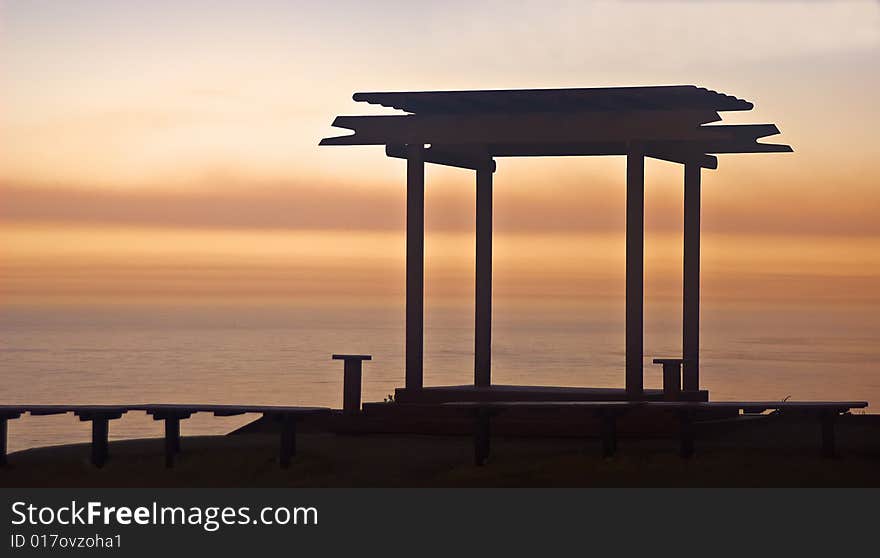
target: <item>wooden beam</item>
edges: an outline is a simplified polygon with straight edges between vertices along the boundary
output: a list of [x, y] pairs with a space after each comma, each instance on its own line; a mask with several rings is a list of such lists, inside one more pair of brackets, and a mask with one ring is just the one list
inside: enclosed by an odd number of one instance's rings
[[[425, 162], [471, 170], [488, 170], [495, 173], [496, 164], [486, 153], [485, 148], [456, 149], [433, 146], [423, 150]], [[386, 155], [395, 158], [407, 159], [407, 150], [406, 145], [398, 144], [388, 144], [386, 148]]]
[[451, 144], [539, 142], [654, 140], [675, 139], [679, 141], [729, 138], [725, 130], [704, 131], [699, 125], [721, 120], [717, 112], [708, 110], [670, 111], [656, 110], [652, 111], [556, 113], [534, 113], [461, 115], [457, 114], [429, 115], [337, 116], [332, 126], [354, 130], [355, 134], [322, 139], [319, 145], [426, 144]]
[[[664, 141], [643, 142], [646, 156], [683, 164], [687, 162], [698, 162], [705, 168], [717, 168], [717, 159], [709, 153], [749, 153], [792, 152], [791, 146], [783, 145], [765, 144], [757, 143], [752, 140], [743, 141], [739, 140], [716, 140], [711, 142], [703, 141], [696, 142]], [[486, 145], [487, 152], [493, 157], [538, 157], [626, 155], [627, 142], [621, 141], [605, 142], [576, 142], [530, 143], [515, 144], [495, 143]]]
[[774, 124], [750, 124], [746, 125], [718, 125], [704, 126], [699, 128], [715, 135], [719, 134], [724, 137], [707, 137], [699, 141], [681, 141], [670, 138], [663, 144], [668, 148], [675, 151], [711, 153], [759, 153], [790, 152], [794, 151], [790, 146], [782, 144], [770, 144], [758, 143], [758, 139], [780, 134], [779, 128]]
[[[460, 146], [434, 146], [425, 149], [425, 162], [471, 170], [486, 170], [487, 164], [493, 173], [498, 167], [487, 151], [486, 146], [472, 147]], [[530, 156], [581, 156], [590, 154], [603, 155], [625, 155], [625, 142], [593, 144], [546, 144], [542, 146], [535, 145], [525, 148], [540, 152]], [[689, 163], [698, 164], [703, 168], [718, 169], [718, 157], [701, 153], [668, 150], [664, 151], [656, 150], [646, 153], [646, 156], [670, 162], [682, 164]], [[397, 144], [386, 145], [386, 156], [406, 159], [406, 146]], [[510, 150], [502, 147], [502, 154]], [[583, 153], [586, 151], [598, 151], [598, 153]], [[529, 156], [524, 150], [522, 156]]]
[[645, 156], [657, 159], [680, 164], [691, 164], [696, 165], [702, 168], [713, 169], [718, 169], [718, 159], [713, 155], [709, 155], [701, 153], [690, 154], [688, 153], [677, 153], [649, 152]]

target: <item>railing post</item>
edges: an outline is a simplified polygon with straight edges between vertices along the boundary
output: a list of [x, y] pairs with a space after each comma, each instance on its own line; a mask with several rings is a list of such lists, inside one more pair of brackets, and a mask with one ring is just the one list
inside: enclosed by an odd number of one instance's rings
[[172, 414], [165, 417], [165, 445], [166, 467], [173, 467], [175, 455], [180, 452], [180, 417]]
[[82, 421], [91, 421], [92, 425], [91, 461], [94, 466], [101, 468], [106, 463], [109, 453], [109, 421], [118, 419], [129, 410], [124, 407], [102, 406], [96, 406], [91, 408], [74, 409], [74, 414]]
[[362, 366], [362, 361], [372, 359], [372, 355], [340, 354], [333, 354], [331, 359], [344, 361], [343, 396], [343, 412], [346, 414], [356, 414], [360, 412], [361, 406]]
[[109, 421], [107, 417], [103, 415], [97, 415], [92, 418], [92, 451], [91, 456], [92, 464], [99, 468], [105, 464], [108, 454], [108, 437], [109, 429], [108, 427]]

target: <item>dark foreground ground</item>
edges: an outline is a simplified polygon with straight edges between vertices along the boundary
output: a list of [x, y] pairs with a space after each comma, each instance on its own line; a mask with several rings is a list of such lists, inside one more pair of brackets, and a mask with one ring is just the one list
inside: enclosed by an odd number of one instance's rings
[[8, 468], [0, 469], [0, 486], [56, 487], [103, 486], [170, 487], [177, 486], [408, 487], [491, 486], [532, 487], [555, 486], [817, 486], [880, 486], [880, 421], [864, 419], [842, 424], [838, 436], [840, 455], [836, 460], [819, 457], [818, 432], [814, 423], [766, 422], [708, 439], [697, 439], [697, 455], [686, 461], [677, 456], [677, 439], [620, 440], [618, 456], [606, 460], [599, 455], [599, 440], [575, 438], [493, 438], [491, 460], [485, 467], [474, 467], [471, 438], [465, 436], [371, 435], [340, 435], [324, 432], [302, 433], [299, 437], [299, 454], [289, 469], [280, 469], [277, 460], [277, 436], [266, 434], [183, 438], [182, 453], [174, 469], [165, 469], [162, 439], [124, 441], [111, 443], [110, 460], [103, 469], [96, 469], [88, 462], [88, 444], [33, 449], [10, 455]]

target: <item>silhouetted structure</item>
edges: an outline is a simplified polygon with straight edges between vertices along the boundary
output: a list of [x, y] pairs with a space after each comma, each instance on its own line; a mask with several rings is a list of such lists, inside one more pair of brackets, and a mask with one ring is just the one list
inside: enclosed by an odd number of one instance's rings
[[[405, 111], [406, 115], [338, 116], [332, 125], [355, 131], [350, 135], [322, 139], [319, 145], [385, 145], [387, 156], [407, 159], [406, 290], [406, 388], [398, 391], [398, 399], [425, 399], [423, 380], [424, 268], [424, 168], [425, 162], [476, 170], [476, 246], [474, 387], [432, 388], [434, 400], [455, 400], [478, 391], [483, 398], [491, 384], [492, 230], [493, 175], [496, 157], [603, 155], [626, 155], [626, 355], [625, 394], [609, 390], [580, 390], [571, 396], [577, 399], [645, 399], [643, 380], [644, 196], [644, 157], [652, 157], [684, 165], [684, 230], [682, 359], [664, 359], [664, 385], [669, 387], [665, 398], [704, 399], [709, 396], [699, 388], [700, 181], [702, 168], [717, 169], [717, 153], [791, 152], [790, 146], [758, 143], [757, 139], [780, 133], [776, 125], [709, 125], [721, 120], [718, 112], [751, 110], [752, 102], [691, 85], [673, 86], [567, 89], [355, 93], [352, 99]], [[538, 400], [567, 395], [537, 388], [528, 393], [521, 389], [502, 389], [501, 399], [513, 395]], [[677, 381], [672, 379], [674, 367], [684, 365]]]
[[142, 411], [158, 420], [165, 420], [165, 465], [171, 468], [174, 464], [176, 455], [180, 453], [180, 421], [190, 418], [194, 413], [210, 413], [216, 416], [233, 416], [251, 413], [260, 414], [266, 419], [280, 423], [279, 464], [285, 468], [290, 465], [292, 457], [296, 455], [296, 421], [315, 416], [327, 415], [332, 410], [322, 407], [204, 404], [149, 404], [145, 405], [0, 405], [0, 466], [5, 465], [7, 460], [6, 456], [8, 421], [20, 418], [25, 413], [35, 416], [60, 415], [72, 413], [82, 421], [92, 422], [91, 461], [98, 468], [103, 467], [109, 456], [109, 422], [131, 411]]
[[343, 411], [347, 414], [355, 414], [361, 411], [362, 362], [365, 360], [372, 360], [372, 355], [332, 354], [332, 360], [344, 360], [343, 395]]
[[837, 457], [835, 424], [839, 417], [855, 409], [867, 408], [867, 402], [775, 401], [739, 401], [707, 402], [692, 401], [614, 402], [575, 401], [535, 402], [470, 402], [445, 402], [444, 407], [472, 410], [474, 414], [473, 440], [475, 465], [484, 465], [490, 454], [491, 420], [494, 415], [517, 410], [544, 410], [577, 409], [582, 411], [582, 420], [587, 421], [591, 415], [600, 420], [599, 432], [603, 457], [612, 457], [617, 451], [617, 422], [620, 417], [633, 412], [649, 410], [674, 414], [678, 423], [679, 455], [687, 460], [694, 455], [695, 427], [699, 421], [716, 419], [720, 416], [719, 412], [733, 412], [736, 417], [740, 413], [756, 416], [769, 410], [782, 414], [813, 418], [817, 418], [820, 426], [821, 456], [828, 458]]

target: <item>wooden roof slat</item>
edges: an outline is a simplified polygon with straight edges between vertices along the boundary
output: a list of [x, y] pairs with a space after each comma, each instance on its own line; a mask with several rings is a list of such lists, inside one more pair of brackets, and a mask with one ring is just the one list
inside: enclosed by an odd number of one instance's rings
[[354, 130], [355, 134], [323, 139], [320, 145], [402, 145], [416, 143], [443, 144], [447, 146], [486, 146], [490, 155], [499, 156], [602, 155], [624, 154], [628, 152], [628, 142], [637, 141], [658, 154], [759, 153], [792, 151], [787, 145], [757, 143], [758, 139], [778, 134], [780, 130], [773, 124], [714, 125], [702, 126], [697, 124], [716, 120], [717, 113], [705, 111], [642, 111], [626, 113], [579, 113], [569, 116], [557, 113], [536, 113], [518, 116], [509, 114], [398, 116], [340, 116], [333, 122], [336, 126]]
[[388, 156], [401, 157], [406, 144], [430, 144], [439, 148], [426, 151], [427, 161], [465, 168], [485, 168], [483, 157], [597, 155], [622, 155], [632, 151], [634, 141], [650, 157], [676, 162], [696, 162], [706, 168], [717, 168], [718, 160], [713, 154], [791, 152], [789, 145], [758, 143], [759, 139], [778, 134], [780, 130], [773, 124], [721, 125], [719, 112], [730, 110], [751, 110], [752, 103], [736, 97], [693, 85], [667, 86], [445, 91], [360, 92], [353, 95], [354, 100], [390, 107], [412, 113], [407, 115], [361, 116], [339, 116], [332, 125], [353, 130], [352, 134], [322, 139], [319, 145], [385, 145]]
[[[485, 112], [505, 112], [516, 106], [518, 111], [530, 112], [539, 111], [621, 111], [650, 108], [663, 109], [710, 109], [718, 111], [739, 110], [749, 110], [754, 107], [750, 102], [725, 94], [692, 85], [674, 85], [668, 86], [619, 87], [546, 89], [443, 91], [360, 92], [353, 95], [355, 101], [376, 104], [418, 114], [439, 114]], [[468, 104], [459, 101], [470, 101], [472, 108], [466, 108]]]

